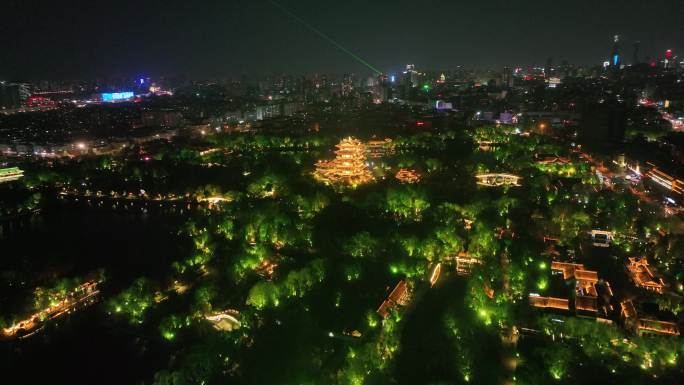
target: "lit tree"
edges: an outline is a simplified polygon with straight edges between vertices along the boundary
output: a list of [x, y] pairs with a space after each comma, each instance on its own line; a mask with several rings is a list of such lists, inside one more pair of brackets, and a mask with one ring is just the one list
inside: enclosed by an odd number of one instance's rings
[[396, 217], [402, 219], [408, 219], [416, 221], [420, 220], [423, 211], [430, 207], [430, 204], [426, 195], [422, 190], [412, 186], [401, 186], [403, 187], [391, 188], [386, 191], [386, 210], [391, 213]]
[[587, 230], [591, 224], [591, 219], [588, 214], [580, 210], [574, 205], [567, 203], [561, 203], [553, 206], [551, 210], [552, 222], [559, 226], [560, 236], [566, 242], [576, 239], [580, 231]]
[[107, 303], [107, 309], [110, 314], [121, 314], [127, 316], [131, 323], [142, 323], [145, 312], [154, 303], [154, 291], [149, 281], [145, 278], [139, 278], [127, 289], [110, 299]]
[[258, 309], [264, 308], [268, 305], [278, 305], [279, 301], [279, 291], [276, 285], [269, 281], [264, 281], [256, 283], [250, 290], [247, 299], [247, 304], [255, 307]]
[[377, 251], [379, 244], [379, 242], [375, 239], [367, 232], [361, 232], [352, 236], [344, 245], [345, 252], [354, 257], [366, 257], [373, 256]]

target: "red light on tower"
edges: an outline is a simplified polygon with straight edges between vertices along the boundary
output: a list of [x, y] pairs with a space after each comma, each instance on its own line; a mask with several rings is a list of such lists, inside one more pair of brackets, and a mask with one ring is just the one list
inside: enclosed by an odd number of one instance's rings
[[671, 49], [667, 49], [669, 50], [666, 50], [665, 54], [665, 58], [669, 60], [672, 58], [673, 54], [672, 50]]

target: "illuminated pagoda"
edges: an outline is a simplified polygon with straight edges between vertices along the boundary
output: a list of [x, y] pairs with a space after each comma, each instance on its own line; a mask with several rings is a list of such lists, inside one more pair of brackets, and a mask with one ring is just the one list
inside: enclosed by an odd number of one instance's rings
[[408, 184], [416, 183], [420, 181], [420, 175], [414, 170], [404, 169], [402, 168], [396, 173], [395, 178], [398, 180], [403, 183], [410, 183]]
[[331, 161], [317, 161], [314, 175], [317, 179], [327, 183], [342, 184], [354, 187], [372, 181], [373, 177], [366, 164], [366, 147], [358, 140], [350, 137], [344, 139], [336, 145], [337, 149], [335, 152], [336, 158]]

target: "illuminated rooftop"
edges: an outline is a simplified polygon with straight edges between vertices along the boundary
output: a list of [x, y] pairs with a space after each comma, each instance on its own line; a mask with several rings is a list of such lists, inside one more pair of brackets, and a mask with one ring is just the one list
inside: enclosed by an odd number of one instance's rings
[[388, 298], [384, 300], [376, 312], [383, 318], [387, 318], [391, 309], [392, 309], [399, 305], [404, 306], [408, 299], [408, 285], [404, 280], [400, 280], [397, 284], [390, 294], [389, 294]]
[[420, 179], [420, 174], [419, 174], [414, 170], [404, 169], [402, 168], [396, 173], [395, 178], [403, 183], [410, 183], [408, 184], [416, 183], [421, 180]]
[[529, 301], [532, 306], [539, 308], [550, 308], [562, 310], [569, 310], [569, 303], [568, 299], [559, 298], [551, 297], [544, 297], [530, 294]]
[[670, 175], [664, 172], [657, 167], [652, 167], [645, 175], [658, 184], [678, 194], [684, 194], [684, 181], [677, 179]]
[[630, 257], [628, 260], [627, 267], [631, 277], [636, 286], [643, 288], [647, 290], [654, 291], [662, 294], [664, 290], [664, 284], [661, 278], [656, 280], [656, 274], [649, 265], [646, 258], [638, 258]]
[[22, 177], [24, 172], [24, 171], [20, 169], [17, 167], [12, 167], [8, 168], [0, 168], [0, 182], [3, 182], [16, 180]]
[[637, 316], [637, 312], [633, 302], [630, 300], [625, 301], [621, 302], [620, 307], [621, 305], [621, 316], [625, 318], [636, 318]]
[[575, 296], [575, 309], [579, 311], [597, 312], [598, 310], [597, 297], [593, 296]]
[[552, 261], [551, 266], [551, 270], [561, 272], [563, 273], [563, 279], [567, 280], [574, 277], [575, 270], [584, 270], [585, 268], [583, 264], [568, 263], [562, 262]]
[[626, 324], [640, 334], [653, 334], [672, 335], [677, 336], [681, 334], [676, 323], [649, 318], [639, 318], [637, 310], [632, 300], [626, 300], [621, 303], [621, 315], [625, 320]]
[[681, 334], [676, 323], [670, 322], [642, 318], [638, 320], [637, 326], [639, 333], [649, 333], [671, 335], [679, 336]]
[[456, 271], [457, 275], [470, 275], [474, 266], [482, 264], [482, 260], [480, 258], [472, 257], [468, 253], [462, 252], [457, 255], [449, 258], [455, 260], [456, 264]]
[[596, 271], [592, 271], [580, 269], [575, 269], [574, 274], [574, 278], [578, 281], [592, 282], [593, 283], [598, 282], [598, 274]]
[[535, 155], [536, 162], [542, 164], [567, 164], [571, 162], [569, 158], [562, 157], [555, 155]]
[[366, 164], [366, 151], [365, 146], [358, 140], [350, 137], [344, 139], [336, 145], [337, 149], [335, 152], [336, 158], [331, 161], [318, 161], [316, 164], [315, 178], [324, 182], [336, 184], [347, 185], [354, 187], [372, 181], [373, 177]]

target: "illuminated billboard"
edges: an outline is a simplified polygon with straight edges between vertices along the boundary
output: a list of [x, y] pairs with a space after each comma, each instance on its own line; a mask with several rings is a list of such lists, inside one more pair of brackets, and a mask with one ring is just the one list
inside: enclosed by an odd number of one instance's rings
[[101, 94], [102, 98], [102, 101], [108, 102], [111, 101], [117, 101], [131, 99], [135, 96], [133, 92], [118, 92], [116, 93], [103, 93]]

